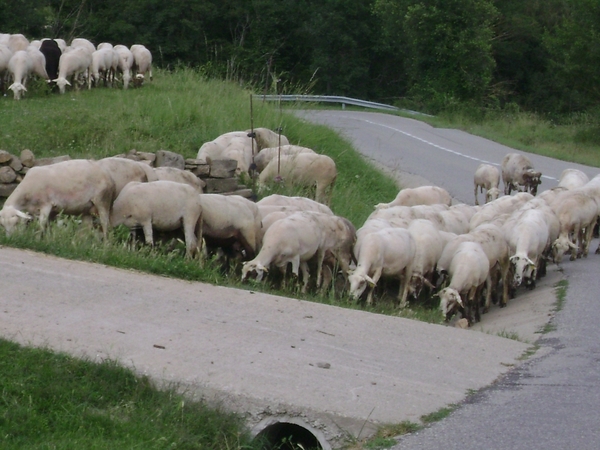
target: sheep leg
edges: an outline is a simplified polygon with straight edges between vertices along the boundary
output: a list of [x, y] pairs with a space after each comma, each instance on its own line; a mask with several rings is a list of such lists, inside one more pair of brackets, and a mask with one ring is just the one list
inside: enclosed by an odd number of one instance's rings
[[152, 224], [150, 220], [149, 220], [142, 224], [146, 244], [153, 246], [153, 235]]
[[310, 273], [309, 275], [309, 270], [308, 265], [306, 261], [302, 261], [300, 264], [300, 269], [302, 274], [303, 284], [301, 291], [302, 293], [306, 293], [307, 291], [309, 279]]
[[409, 287], [410, 281], [410, 276], [412, 272], [412, 268], [406, 268], [404, 269], [403, 273], [400, 277], [400, 287], [398, 297], [400, 301], [399, 307], [402, 309], [406, 307]]

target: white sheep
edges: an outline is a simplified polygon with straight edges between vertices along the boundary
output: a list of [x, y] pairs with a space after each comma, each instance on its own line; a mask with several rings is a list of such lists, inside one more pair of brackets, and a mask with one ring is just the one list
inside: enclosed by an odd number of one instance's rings
[[448, 270], [450, 281], [449, 285], [437, 293], [440, 298], [440, 309], [446, 321], [459, 309], [463, 309], [463, 315], [468, 321], [470, 325], [480, 320], [479, 301], [479, 293], [489, 276], [489, 260], [480, 244], [476, 242], [467, 241], [460, 243], [453, 255]]
[[114, 182], [115, 186], [115, 199], [121, 191], [128, 183], [133, 181], [144, 182], [158, 181], [158, 178], [151, 167], [141, 162], [135, 161], [120, 157], [109, 157], [98, 160], [98, 164], [110, 175]]
[[87, 39], [83, 38], [75, 38], [71, 41], [70, 45], [71, 49], [80, 48], [84, 48], [88, 50], [91, 55], [95, 50], [96, 52], [96, 48], [92, 42]]
[[509, 246], [510, 258], [513, 269], [513, 286], [517, 288], [525, 279], [529, 288], [534, 288], [540, 261], [544, 256], [544, 252], [548, 244], [549, 236], [549, 227], [546, 221], [545, 213], [539, 209], [529, 209], [515, 212], [503, 225], [503, 229], [506, 240]]
[[[598, 204], [595, 198], [584, 191], [577, 189], [565, 191], [552, 205], [552, 208], [556, 214], [560, 223], [560, 233], [558, 237], [552, 245], [554, 261], [560, 263], [564, 253], [570, 250], [571, 254], [570, 260], [574, 260], [579, 256], [587, 257], [595, 224], [600, 213]], [[576, 242], [571, 241], [571, 235]]]
[[314, 215], [303, 212], [298, 212], [273, 223], [264, 235], [261, 250], [253, 260], [245, 262], [242, 269], [242, 281], [249, 277], [250, 273], [256, 273], [256, 279], [260, 282], [272, 265], [276, 266], [285, 277], [288, 265], [292, 265], [292, 272], [297, 278], [301, 270], [303, 284], [302, 291], [306, 292], [309, 280], [309, 272], [308, 261], [316, 255], [322, 240], [322, 231]]
[[271, 160], [275, 159], [282, 155], [295, 155], [299, 153], [316, 153], [312, 149], [296, 145], [283, 145], [280, 147], [269, 147], [261, 149], [254, 157], [254, 162], [258, 171], [261, 172]]
[[327, 206], [321, 203], [306, 197], [296, 196], [288, 196], [277, 194], [273, 194], [268, 196], [267, 196], [257, 202], [258, 207], [267, 206], [277, 206], [297, 208], [299, 210], [303, 210], [314, 211], [323, 213], [333, 215], [332, 210]]
[[10, 60], [13, 55], [13, 53], [7, 45], [0, 44], [0, 83], [4, 90], [5, 86], [4, 84], [5, 76], [8, 71], [8, 64]]
[[134, 57], [130, 50], [125, 46], [121, 44], [114, 46], [114, 51], [117, 52], [118, 58], [118, 63], [117, 67], [119, 72], [122, 74], [123, 84], [123, 89], [127, 89], [132, 76], [131, 74], [134, 61]]
[[398, 296], [401, 308], [406, 307], [409, 285], [409, 279], [412, 273], [412, 265], [416, 252], [416, 244], [410, 232], [403, 228], [383, 228], [383, 229], [358, 236], [354, 249], [354, 253], [357, 260], [356, 269], [350, 272], [348, 279], [350, 283], [350, 296], [354, 299], [359, 299], [367, 288], [370, 287], [367, 298], [367, 304], [373, 304], [373, 290], [380, 278], [385, 277], [397, 278], [401, 281]]
[[29, 42], [27, 38], [22, 34], [10, 34], [6, 43], [6, 44], [11, 50], [14, 54], [18, 51], [26, 50], [29, 46]]
[[243, 197], [236, 195], [210, 194], [199, 194], [200, 202], [203, 208], [202, 235], [207, 244], [212, 247], [227, 248], [234, 248], [239, 245], [243, 251], [243, 259], [253, 259], [260, 248], [262, 240], [261, 223], [261, 214], [255, 203]]
[[417, 219], [412, 221], [408, 227], [408, 230], [412, 236], [416, 246], [416, 250], [412, 265], [412, 271], [409, 280], [409, 293], [417, 300], [424, 286], [434, 290], [433, 279], [436, 265], [444, 249], [446, 242], [436, 225], [430, 221], [425, 219]]
[[26, 50], [19, 50], [14, 53], [10, 59], [8, 65], [8, 71], [11, 76], [13, 83], [7, 88], [13, 91], [14, 97], [15, 100], [19, 100], [23, 93], [27, 91], [26, 86], [27, 78], [32, 70], [32, 62], [31, 58]]
[[90, 222], [93, 214], [98, 214], [105, 239], [108, 232], [110, 207], [114, 198], [115, 186], [110, 176], [97, 162], [88, 160], [69, 160], [46, 166], [32, 167], [6, 201], [0, 215], [0, 223], [9, 235], [17, 224], [25, 220], [31, 220], [34, 216], [38, 216], [40, 227], [44, 230], [49, 219], [54, 215], [60, 212], [70, 215], [83, 215], [85, 221]]
[[165, 167], [158, 167], [153, 169], [154, 173], [158, 180], [168, 180], [188, 184], [196, 189], [198, 193], [202, 193], [206, 183], [200, 179], [200, 178], [189, 171], [173, 167], [163, 166]]
[[561, 187], [569, 190], [581, 187], [590, 181], [588, 176], [583, 172], [578, 169], [568, 168], [564, 169], [559, 178], [558, 182], [557, 187]]
[[113, 49], [106, 46], [97, 50], [92, 53], [92, 61], [90, 79], [94, 84], [94, 86], [98, 86], [99, 81], [103, 78], [105, 86], [114, 79], [113, 64], [116, 54]]
[[315, 200], [328, 205], [337, 175], [337, 171], [335, 163], [332, 158], [325, 155], [306, 153], [299, 153], [301, 154], [290, 156], [282, 156], [280, 160], [276, 159], [271, 160], [260, 174], [258, 180], [259, 191], [263, 189], [268, 185], [274, 182], [281, 182], [287, 185], [301, 186], [307, 188], [311, 188], [316, 186]]
[[46, 69], [46, 58], [44, 54], [37, 48], [31, 46], [27, 48], [27, 51], [31, 60], [31, 73], [36, 75], [42, 79], [47, 81], [49, 80], [49, 76]]
[[202, 207], [197, 191], [189, 185], [165, 180], [161, 180], [148, 183], [131, 182], [126, 185], [114, 201], [110, 215], [110, 222], [113, 227], [123, 224], [133, 231], [140, 227], [143, 229], [146, 244], [154, 245], [153, 231], [171, 231], [183, 229], [186, 247], [186, 257], [192, 257], [199, 252], [199, 247]]
[[531, 162], [527, 156], [515, 153], [509, 153], [503, 158], [501, 171], [504, 184], [504, 194], [509, 196], [512, 190], [520, 191], [522, 186], [525, 192], [529, 192], [535, 196], [537, 192], [538, 185], [541, 184], [541, 172], [535, 171]]
[[53, 81], [58, 85], [60, 93], [64, 95], [66, 86], [72, 86], [72, 83], [75, 83], [75, 87], [79, 88], [79, 78], [82, 77], [85, 83], [88, 81], [89, 73], [89, 69], [92, 63], [92, 53], [86, 47], [78, 47], [62, 53], [59, 62], [59, 69], [58, 78]]
[[498, 198], [499, 194], [500, 170], [493, 165], [482, 163], [477, 168], [474, 175], [474, 183], [475, 205], [479, 205], [478, 196], [478, 191], [483, 193], [485, 188], [485, 203], [492, 201]]
[[152, 71], [152, 53], [144, 46], [139, 44], [135, 44], [130, 47], [130, 50], [134, 58], [133, 69], [132, 67], [134, 84], [137, 88], [142, 85], [147, 74], [151, 82], [153, 78]]
[[248, 134], [254, 133], [254, 137], [257, 144], [257, 151], [261, 151], [266, 148], [270, 148], [282, 146], [289, 145], [289, 141], [287, 137], [270, 129], [262, 127], [246, 130], [245, 133]]
[[452, 204], [452, 199], [449, 193], [443, 188], [436, 186], [421, 186], [414, 188], [405, 188], [400, 191], [392, 202], [388, 203], [380, 203], [374, 208], [379, 209], [389, 208], [395, 206], [411, 206], [422, 205], [443, 204], [449, 206]]

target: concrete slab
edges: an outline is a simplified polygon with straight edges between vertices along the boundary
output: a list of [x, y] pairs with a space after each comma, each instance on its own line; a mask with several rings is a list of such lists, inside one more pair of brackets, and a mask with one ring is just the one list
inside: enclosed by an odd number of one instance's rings
[[203, 398], [245, 415], [248, 425], [257, 433], [269, 424], [279, 421], [298, 424], [311, 432], [325, 449], [338, 446], [348, 436], [366, 438], [381, 424], [418, 421], [420, 416], [462, 400], [467, 392], [487, 386], [512, 367], [530, 345], [492, 335], [264, 294], [160, 277], [88, 263], [77, 262], [10, 248], [0, 248], [0, 335], [23, 344], [41, 346], [98, 360], [111, 357], [160, 383], [175, 383], [195, 398]]

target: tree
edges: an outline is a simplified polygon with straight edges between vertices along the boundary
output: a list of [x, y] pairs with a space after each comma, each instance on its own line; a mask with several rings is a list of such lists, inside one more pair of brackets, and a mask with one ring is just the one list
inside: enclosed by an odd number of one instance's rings
[[491, 49], [493, 34], [492, 26], [497, 15], [497, 10], [490, 1], [472, 0], [376, 0], [375, 11], [382, 17], [388, 42], [404, 55], [404, 66], [408, 80], [408, 90], [411, 95], [431, 101], [444, 102], [450, 99], [461, 101], [481, 101], [485, 95], [492, 79], [494, 64]]

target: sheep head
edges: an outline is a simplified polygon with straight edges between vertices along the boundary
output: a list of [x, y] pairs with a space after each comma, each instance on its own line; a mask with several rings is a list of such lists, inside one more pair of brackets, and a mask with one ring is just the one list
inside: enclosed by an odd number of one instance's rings
[[5, 230], [7, 235], [10, 235], [16, 226], [20, 223], [26, 222], [31, 220], [34, 218], [28, 214], [18, 210], [12, 206], [5, 206], [0, 212], [0, 224]]

